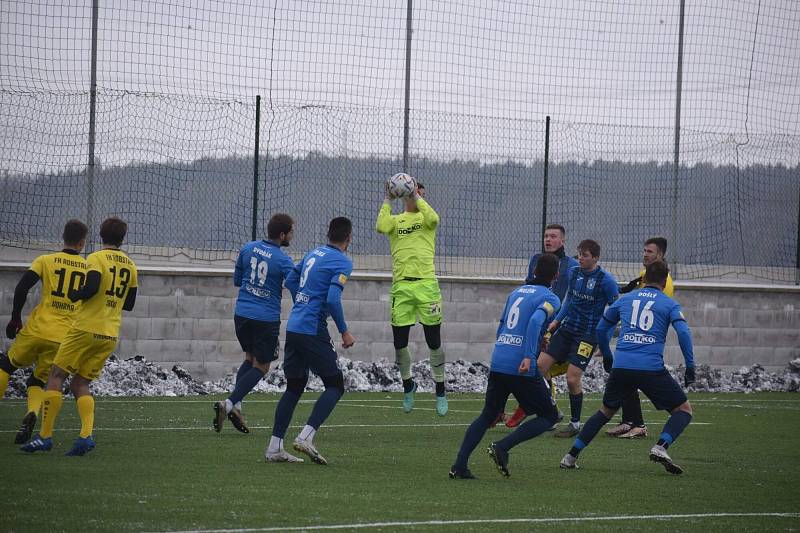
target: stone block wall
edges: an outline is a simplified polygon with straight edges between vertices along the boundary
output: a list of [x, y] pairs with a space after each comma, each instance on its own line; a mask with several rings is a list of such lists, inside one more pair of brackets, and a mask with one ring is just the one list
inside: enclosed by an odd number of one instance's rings
[[[164, 366], [179, 363], [199, 378], [218, 378], [237, 366], [243, 356], [235, 336], [232, 320], [236, 294], [231, 272], [226, 269], [184, 269], [140, 268], [139, 295], [134, 311], [124, 316], [118, 353], [122, 358], [140, 354]], [[730, 368], [759, 363], [771, 369], [784, 368], [790, 359], [800, 356], [800, 287], [726, 285], [718, 283], [677, 283], [676, 296], [693, 331], [696, 361], [717, 367]], [[496, 327], [508, 293], [516, 285], [510, 281], [442, 279], [441, 284], [444, 302], [443, 342], [448, 359], [461, 358], [472, 361], [489, 361]], [[367, 361], [394, 357], [389, 319], [388, 294], [390, 279], [387, 275], [355, 272], [344, 293], [345, 315], [357, 342], [353, 348], [338, 353], [349, 358]], [[14, 287], [27, 265], [0, 265], [0, 324], [4, 326], [10, 316]], [[410, 339], [410, 348], [415, 359], [425, 359], [428, 355], [421, 327], [414, 327]], [[683, 362], [675, 335], [671, 332], [666, 351], [667, 363], [676, 364]], [[29, 296], [25, 311], [26, 315], [39, 298], [38, 285]], [[282, 316], [287, 317], [290, 304], [286, 292]], [[10, 341], [4, 338], [2, 346], [8, 348]]]

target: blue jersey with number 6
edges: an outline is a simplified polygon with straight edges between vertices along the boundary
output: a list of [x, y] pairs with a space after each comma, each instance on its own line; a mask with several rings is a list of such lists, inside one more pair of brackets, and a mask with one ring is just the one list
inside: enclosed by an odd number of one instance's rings
[[[680, 305], [657, 288], [646, 287], [625, 295], [609, 307], [604, 314], [598, 332], [612, 328], [617, 322], [621, 322], [621, 328], [613, 359], [613, 368], [656, 371], [664, 368], [663, 353], [668, 330], [672, 324], [681, 336], [683, 330], [688, 331]], [[684, 353], [689, 367], [694, 365], [690, 341]]]
[[531, 369], [524, 375], [534, 377], [539, 376], [536, 365], [536, 358], [538, 357], [540, 340], [545, 328], [560, 307], [560, 300], [549, 288], [541, 285], [522, 285], [512, 292], [506, 303], [497, 332], [497, 337], [491, 361], [491, 371], [513, 375], [520, 375], [518, 369], [524, 357], [532, 358]]
[[291, 286], [293, 291], [296, 286], [295, 302], [287, 323], [287, 330], [296, 333], [328, 336], [327, 319], [330, 314], [328, 307], [328, 295], [331, 284], [343, 289], [353, 269], [352, 260], [336, 247], [329, 245], [323, 245], [307, 253], [301, 262], [296, 265], [287, 280], [287, 286]]
[[234, 274], [234, 285], [240, 288], [235, 308], [235, 315], [255, 320], [266, 321], [280, 321], [281, 299], [284, 280], [292, 270], [294, 266], [290, 258], [281, 250], [280, 246], [270, 241], [260, 240], [247, 243], [241, 250], [236, 262]]

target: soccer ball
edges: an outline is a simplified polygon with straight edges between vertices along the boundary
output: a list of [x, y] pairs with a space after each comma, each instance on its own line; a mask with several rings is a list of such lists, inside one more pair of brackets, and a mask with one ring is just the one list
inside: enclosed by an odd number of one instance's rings
[[405, 173], [397, 173], [389, 178], [387, 181], [387, 188], [390, 195], [395, 198], [406, 198], [412, 195], [416, 189], [416, 183], [413, 177]]

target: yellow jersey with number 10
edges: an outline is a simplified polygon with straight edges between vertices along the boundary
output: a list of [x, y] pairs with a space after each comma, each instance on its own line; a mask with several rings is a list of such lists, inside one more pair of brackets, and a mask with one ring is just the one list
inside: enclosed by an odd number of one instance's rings
[[95, 295], [84, 301], [77, 313], [72, 328], [83, 331], [111, 337], [118, 337], [121, 323], [122, 309], [130, 289], [137, 287], [137, 271], [134, 263], [123, 251], [115, 249], [104, 249], [87, 256], [88, 272], [95, 271], [100, 273], [100, 287]]
[[61, 343], [72, 323], [75, 312], [80, 308], [80, 302], [74, 303], [68, 299], [68, 294], [71, 289], [79, 289], [83, 284], [88, 263], [80, 255], [62, 251], [57, 253], [43, 255], [36, 258], [32, 263], [29, 269], [38, 275], [42, 284], [40, 301], [30, 314], [24, 328], [25, 332], [42, 339], [54, 342]]

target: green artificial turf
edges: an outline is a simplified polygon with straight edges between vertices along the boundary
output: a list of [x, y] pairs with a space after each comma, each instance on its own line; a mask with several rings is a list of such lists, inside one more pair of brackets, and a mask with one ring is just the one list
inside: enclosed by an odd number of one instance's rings
[[[80, 427], [74, 403], [66, 399], [54, 437], [53, 452], [24, 455], [12, 441], [25, 410], [24, 401], [0, 401], [0, 466], [3, 475], [0, 502], [0, 531], [147, 531], [307, 527], [374, 524], [368, 530], [498, 531], [544, 529], [551, 531], [800, 530], [798, 483], [800, 479], [800, 395], [787, 393], [731, 394], [691, 394], [696, 417], [670, 452], [686, 473], [673, 477], [647, 458], [667, 413], [646, 410], [650, 438], [631, 442], [599, 435], [579, 459], [580, 471], [561, 471], [557, 464], [573, 442], [547, 433], [512, 450], [509, 479], [500, 476], [485, 452], [487, 443], [511, 431], [502, 426], [489, 431], [469, 462], [479, 481], [450, 480], [447, 475], [466, 428], [482, 408], [482, 394], [452, 394], [448, 416], [436, 417], [432, 394], [418, 394], [417, 408], [410, 414], [402, 413], [399, 394], [347, 393], [315, 440], [331, 465], [267, 463], [263, 457], [278, 395], [250, 395], [243, 408], [253, 432], [243, 436], [227, 424], [220, 435], [211, 430], [213, 397], [163, 398], [97, 398], [96, 449], [85, 457], [63, 457]], [[298, 407], [287, 438], [288, 446], [309, 414], [315, 394], [308, 393]], [[584, 420], [599, 407], [599, 395], [588, 395], [584, 405]], [[794, 513], [790, 516], [712, 516], [721, 513]], [[704, 515], [691, 517], [655, 517], [655, 515]], [[561, 409], [568, 412], [567, 399], [560, 399]]]

